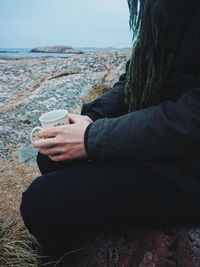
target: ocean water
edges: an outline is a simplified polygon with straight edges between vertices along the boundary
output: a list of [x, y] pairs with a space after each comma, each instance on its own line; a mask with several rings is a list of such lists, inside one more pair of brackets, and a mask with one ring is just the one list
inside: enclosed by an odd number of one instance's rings
[[31, 50], [31, 48], [0, 48], [0, 57], [10, 57], [14, 58], [19, 57], [53, 57], [67, 57], [73, 54], [59, 53], [40, 53], [30, 52]]
[[[5, 57], [14, 57], [12, 58], [21, 57], [60, 57], [68, 57], [74, 54], [60, 53], [42, 53], [30, 52], [32, 48], [0, 48], [0, 58]], [[111, 48], [113, 47], [106, 48], [88, 47], [75, 47], [75, 49], [78, 49], [82, 51], [83, 52], [95, 51], [101, 49], [108, 49], [113, 51], [126, 50], [131, 49], [129, 48]]]

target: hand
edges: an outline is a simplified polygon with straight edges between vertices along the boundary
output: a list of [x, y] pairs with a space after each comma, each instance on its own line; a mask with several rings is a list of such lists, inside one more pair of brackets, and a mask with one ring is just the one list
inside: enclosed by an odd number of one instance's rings
[[50, 127], [46, 128], [39, 132], [39, 137], [45, 139], [43, 140], [33, 142], [34, 147], [39, 148], [39, 152], [43, 154], [49, 156], [50, 160], [57, 161], [72, 160], [78, 158], [86, 158], [88, 157], [87, 153], [85, 149], [84, 141], [84, 137], [85, 131], [89, 124], [93, 121], [87, 116], [78, 115], [74, 114], [69, 114], [69, 121], [72, 123], [67, 125], [62, 126]]
[[[91, 123], [92, 121], [93, 123], [93, 121], [90, 117], [86, 115], [74, 114], [69, 114], [69, 118], [70, 122], [74, 123], [73, 122], [73, 120], [77, 118], [78, 119], [82, 119]], [[70, 119], [73, 118], [72, 120]]]

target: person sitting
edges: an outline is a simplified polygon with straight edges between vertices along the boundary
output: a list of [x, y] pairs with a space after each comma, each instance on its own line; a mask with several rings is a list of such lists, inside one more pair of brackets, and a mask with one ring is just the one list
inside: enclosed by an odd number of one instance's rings
[[128, 226], [135, 227], [153, 227], [198, 225], [200, 221], [199, 215], [200, 201], [200, 81], [199, 77], [200, 65], [200, 37], [199, 33], [200, 19], [200, 5], [198, 0], [157, 1], [149, 0], [142, 1], [136, 0], [128, 0], [130, 12], [130, 25], [133, 32], [134, 45], [131, 58], [127, 65], [127, 69], [110, 91], [91, 102], [83, 105], [81, 115], [69, 114], [71, 124], [43, 129], [40, 133], [42, 140], [34, 142], [34, 146], [39, 149], [37, 162], [42, 175], [34, 180], [23, 194], [21, 206], [21, 215], [28, 230], [40, 241], [49, 242], [64, 239], [70, 234], [76, 234], [82, 231], [93, 231]]

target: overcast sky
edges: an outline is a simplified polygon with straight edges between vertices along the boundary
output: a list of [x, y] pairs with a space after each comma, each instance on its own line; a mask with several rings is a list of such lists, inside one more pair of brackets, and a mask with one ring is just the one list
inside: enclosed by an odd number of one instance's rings
[[92, 46], [101, 47], [113, 46], [114, 47], [131, 47], [131, 33], [129, 29], [129, 16], [127, 0], [0, 0], [0, 47], [5, 48], [30, 48], [40, 46], [64, 44], [76, 47]]

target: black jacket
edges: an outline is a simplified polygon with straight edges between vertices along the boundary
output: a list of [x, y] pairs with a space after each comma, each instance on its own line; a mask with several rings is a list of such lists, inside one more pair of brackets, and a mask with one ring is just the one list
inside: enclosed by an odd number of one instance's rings
[[127, 107], [124, 102], [124, 88], [126, 80], [126, 75], [122, 75], [119, 82], [115, 84], [112, 90], [90, 103], [84, 104], [81, 113], [89, 116], [95, 121], [86, 129], [85, 139], [86, 149], [90, 159], [142, 161], [150, 166], [163, 177], [171, 181], [194, 198], [200, 202], [200, 75], [200, 5], [188, 24], [184, 39], [178, 52], [174, 66], [168, 77], [168, 79], [163, 88], [162, 101], [160, 105], [151, 107], [130, 113], [127, 113]]

